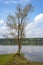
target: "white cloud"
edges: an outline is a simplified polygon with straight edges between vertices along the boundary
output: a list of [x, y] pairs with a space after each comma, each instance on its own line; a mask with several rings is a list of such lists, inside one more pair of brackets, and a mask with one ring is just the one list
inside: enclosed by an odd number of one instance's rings
[[[16, 30], [10, 30], [6, 25], [5, 21], [4, 20], [0, 20], [0, 38], [2, 38], [6, 36], [6, 37], [10, 37], [10, 38], [14, 36], [9, 35], [10, 32], [14, 32]], [[2, 24], [3, 24], [3, 25], [2, 26]]]
[[0, 20], [0, 38], [2, 38], [4, 34], [8, 33], [8, 31], [5, 23], [4, 20]]
[[[31, 21], [27, 26], [25, 30], [26, 30], [26, 37], [30, 37], [28, 38], [35, 37], [43, 37], [43, 14], [41, 14], [37, 15], [34, 19], [32, 23]], [[10, 32], [6, 29], [8, 28], [5, 26], [6, 25], [4, 21], [5, 20], [0, 20], [0, 25], [3, 24], [3, 26], [0, 27], [0, 38], [3, 37], [3, 34], [8, 34]]]
[[5, 22], [2, 20], [0, 20], [0, 24], [3, 24]]
[[6, 4], [8, 4], [15, 3], [13, 4], [19, 3], [23, 3], [31, 0], [4, 0], [5, 5]]
[[34, 20], [34, 21], [38, 22], [40, 22], [38, 21], [43, 22], [43, 14], [40, 14], [36, 16]]
[[29, 22], [31, 23], [27, 25], [26, 29], [27, 33], [26, 31], [26, 37], [31, 37], [29, 38], [34, 37], [43, 37], [43, 14], [40, 14], [35, 17], [33, 22]]
[[5, 1], [4, 3], [6, 4], [17, 3], [17, 2], [13, 0], [11, 1]]

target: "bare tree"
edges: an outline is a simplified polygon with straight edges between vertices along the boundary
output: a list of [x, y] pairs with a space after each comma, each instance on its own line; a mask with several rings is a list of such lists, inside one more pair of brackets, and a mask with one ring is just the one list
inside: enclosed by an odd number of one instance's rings
[[[18, 4], [16, 9], [16, 13], [13, 15], [8, 15], [6, 24], [7, 24], [9, 31], [10, 29], [9, 35], [12, 37], [17, 39], [18, 45], [18, 52], [20, 55], [21, 43], [22, 45], [22, 40], [25, 36], [25, 33], [26, 21], [28, 14], [31, 14], [29, 13], [33, 11], [33, 9], [32, 4], [27, 4], [23, 9], [20, 4]], [[7, 34], [7, 36], [8, 36], [8, 35]]]

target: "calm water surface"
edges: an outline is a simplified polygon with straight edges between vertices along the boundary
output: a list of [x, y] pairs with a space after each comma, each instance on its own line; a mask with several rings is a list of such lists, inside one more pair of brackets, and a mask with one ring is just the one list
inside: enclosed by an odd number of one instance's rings
[[[22, 46], [21, 52], [23, 52], [25, 57], [29, 60], [32, 61], [39, 62], [43, 62], [43, 46]], [[5, 54], [16, 53], [18, 48], [17, 46], [0, 46], [0, 54]]]

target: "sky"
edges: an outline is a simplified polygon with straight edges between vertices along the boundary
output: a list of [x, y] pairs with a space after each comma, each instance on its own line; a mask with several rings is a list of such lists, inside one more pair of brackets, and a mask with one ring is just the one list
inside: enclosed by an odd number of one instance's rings
[[25, 34], [26, 32], [26, 37], [31, 38], [43, 38], [43, 0], [0, 0], [0, 38], [3, 38], [3, 34], [7, 34], [8, 32], [8, 31], [5, 25], [7, 24], [5, 24], [6, 22], [5, 21], [7, 17], [9, 14], [9, 13], [14, 14], [15, 13], [17, 4], [19, 4], [20, 3], [23, 8], [26, 4], [32, 3], [30, 4], [32, 4], [34, 8], [34, 12], [32, 13], [31, 14], [30, 18], [31, 22], [29, 24], [29, 21], [25, 29], [26, 30]]

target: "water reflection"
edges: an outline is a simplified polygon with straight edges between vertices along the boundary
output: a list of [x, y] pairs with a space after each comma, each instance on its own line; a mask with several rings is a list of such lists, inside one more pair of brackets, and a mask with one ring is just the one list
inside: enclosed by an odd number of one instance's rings
[[[23, 52], [25, 57], [29, 60], [31, 61], [42, 62], [43, 62], [43, 46], [22, 46], [21, 52]], [[0, 54], [7, 54], [12, 53], [16, 53], [18, 48], [17, 46], [0, 46]]]
[[18, 48], [17, 46], [0, 46], [0, 54], [5, 54], [16, 53]]
[[22, 51], [27, 59], [31, 61], [39, 62], [43, 62], [43, 46], [26, 46], [28, 47], [24, 46], [22, 49]]

